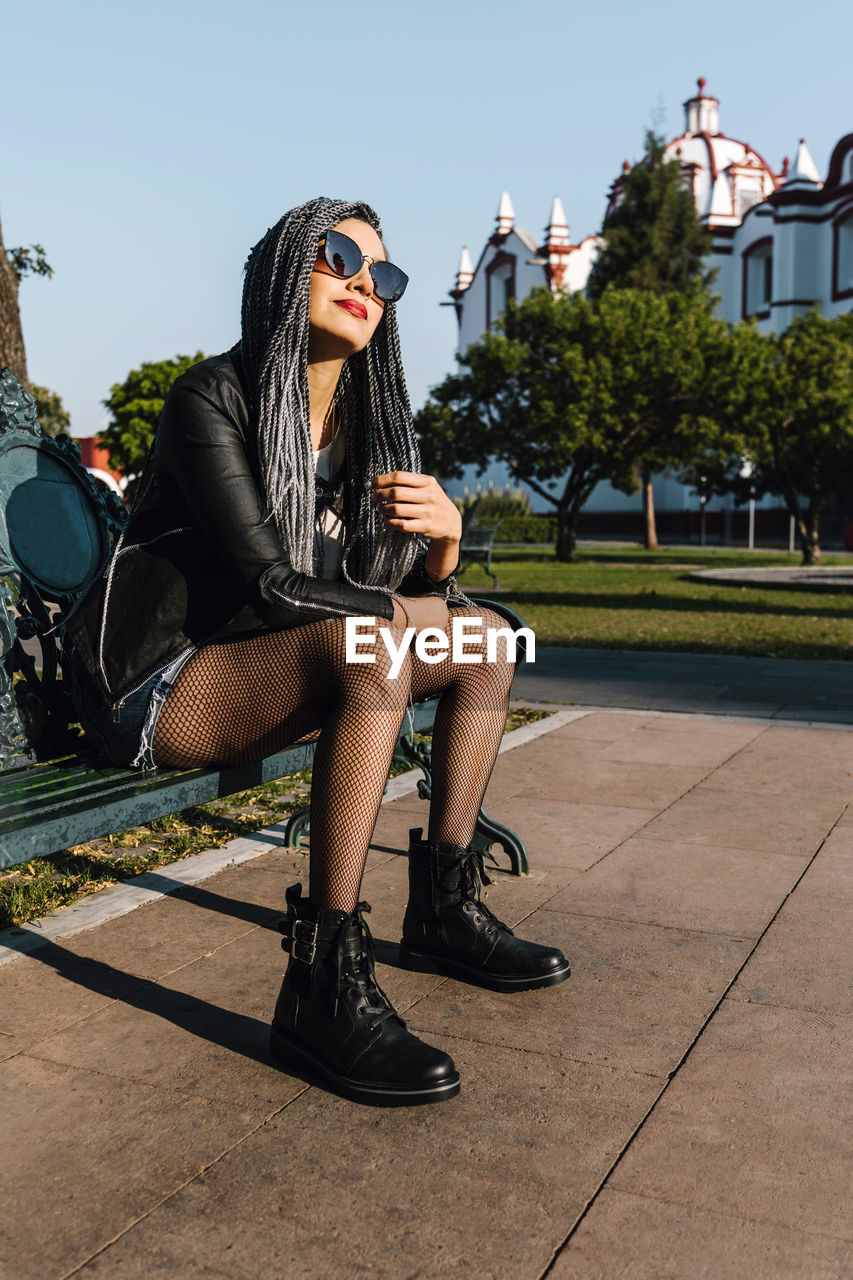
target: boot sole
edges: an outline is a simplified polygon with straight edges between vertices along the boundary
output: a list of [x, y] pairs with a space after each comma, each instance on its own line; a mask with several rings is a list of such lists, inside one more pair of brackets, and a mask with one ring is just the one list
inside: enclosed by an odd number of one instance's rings
[[519, 977], [501, 977], [447, 958], [415, 950], [401, 943], [400, 948], [400, 966], [405, 969], [444, 975], [490, 989], [503, 992], [527, 990], [556, 985], [569, 978], [571, 971], [568, 961], [564, 967], [540, 975]]
[[270, 1049], [279, 1064], [318, 1079], [340, 1095], [350, 1100], [375, 1106], [401, 1106], [437, 1103], [456, 1096], [460, 1090], [460, 1080], [457, 1072], [447, 1080], [431, 1086], [400, 1086], [371, 1084], [337, 1073], [308, 1050], [284, 1036], [273, 1026], [271, 1030]]

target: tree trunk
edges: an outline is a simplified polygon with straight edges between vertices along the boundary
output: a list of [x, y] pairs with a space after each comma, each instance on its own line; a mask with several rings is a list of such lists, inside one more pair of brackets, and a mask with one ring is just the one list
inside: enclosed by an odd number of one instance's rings
[[28, 385], [25, 351], [18, 302], [18, 280], [7, 256], [0, 230], [0, 369], [8, 366], [17, 379], [24, 385]]
[[819, 543], [819, 518], [818, 513], [809, 513], [796, 521], [801, 541], [802, 559], [800, 563], [804, 566], [812, 566], [821, 564], [822, 555]]
[[644, 520], [644, 544], [647, 549], [658, 549], [659, 545], [657, 536], [653, 489], [653, 479], [651, 473], [645, 470], [642, 473], [643, 508]]
[[564, 562], [572, 562], [574, 558], [579, 513], [571, 512], [568, 507], [557, 506], [557, 523], [556, 560]]

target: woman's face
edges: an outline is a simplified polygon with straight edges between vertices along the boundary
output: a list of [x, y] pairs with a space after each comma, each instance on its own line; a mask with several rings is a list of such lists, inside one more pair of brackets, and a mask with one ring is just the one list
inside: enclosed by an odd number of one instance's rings
[[[309, 359], [343, 359], [365, 348], [372, 337], [382, 317], [385, 304], [376, 297], [368, 263], [363, 261], [360, 271], [354, 276], [344, 280], [327, 266], [322, 247], [318, 251], [311, 279], [309, 314]], [[368, 224], [356, 218], [347, 218], [335, 225], [334, 229], [348, 236], [358, 244], [362, 253], [377, 261], [388, 258], [378, 233]]]

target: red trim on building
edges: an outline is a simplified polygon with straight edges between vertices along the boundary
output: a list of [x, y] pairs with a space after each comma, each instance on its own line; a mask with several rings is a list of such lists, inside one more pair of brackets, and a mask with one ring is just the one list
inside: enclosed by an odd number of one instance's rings
[[853, 133], [849, 133], [839, 140], [834, 149], [831, 157], [825, 187], [837, 187], [841, 185], [841, 178], [843, 163], [849, 151], [853, 149]]

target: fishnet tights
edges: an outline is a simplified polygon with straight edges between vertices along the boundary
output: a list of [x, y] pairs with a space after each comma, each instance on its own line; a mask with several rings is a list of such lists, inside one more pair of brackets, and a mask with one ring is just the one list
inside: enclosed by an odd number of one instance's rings
[[[167, 767], [249, 763], [300, 741], [318, 740], [311, 779], [310, 896], [315, 905], [351, 912], [357, 903], [364, 865], [398, 734], [406, 711], [409, 689], [414, 698], [440, 695], [433, 735], [433, 785], [428, 839], [468, 846], [505, 726], [514, 664], [505, 660], [504, 642], [498, 641], [497, 663], [486, 662], [485, 627], [507, 625], [492, 610], [453, 606], [451, 614], [483, 617], [483, 633], [467, 637], [466, 654], [483, 654], [482, 663], [453, 663], [452, 651], [439, 663], [427, 664], [409, 647], [396, 680], [386, 678], [392, 663], [380, 635], [372, 648], [376, 662], [364, 665], [345, 662], [345, 618], [335, 618], [206, 645], [183, 667], [159, 714], [153, 745], [155, 763]], [[403, 632], [385, 620], [398, 646]]]

